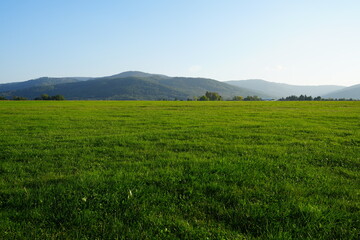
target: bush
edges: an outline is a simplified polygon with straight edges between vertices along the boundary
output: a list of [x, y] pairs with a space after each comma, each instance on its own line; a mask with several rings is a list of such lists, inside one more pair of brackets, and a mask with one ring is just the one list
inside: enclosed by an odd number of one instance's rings
[[207, 91], [205, 95], [210, 101], [221, 101], [222, 99], [222, 97], [216, 92], [209, 92]]
[[33, 100], [65, 100], [64, 96], [62, 95], [49, 96], [48, 94], [43, 94], [39, 97], [37, 97]]
[[248, 96], [244, 98], [244, 101], [262, 101], [262, 99], [260, 97], [256, 96]]
[[209, 101], [209, 98], [208, 97], [204, 95], [205, 96], [201, 96], [199, 99], [199, 101]]
[[18, 96], [13, 96], [12, 100], [27, 100], [27, 98]]
[[222, 97], [216, 92], [208, 92], [208, 91], [204, 94], [206, 95], [201, 96], [199, 99], [199, 101], [221, 101], [222, 99]]
[[234, 96], [232, 100], [235, 101], [240, 101], [244, 100], [242, 96]]

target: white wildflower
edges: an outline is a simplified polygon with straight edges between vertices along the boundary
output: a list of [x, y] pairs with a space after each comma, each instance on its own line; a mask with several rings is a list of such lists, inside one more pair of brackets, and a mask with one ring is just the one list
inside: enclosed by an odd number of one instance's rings
[[131, 190], [129, 190], [128, 197], [128, 199], [132, 197], [133, 195]]

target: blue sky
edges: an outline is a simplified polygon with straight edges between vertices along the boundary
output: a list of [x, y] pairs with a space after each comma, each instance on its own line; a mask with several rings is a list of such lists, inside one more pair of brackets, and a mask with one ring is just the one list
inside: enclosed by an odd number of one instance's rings
[[1, 0], [0, 5], [0, 83], [19, 81], [23, 81], [44, 76], [58, 77], [63, 76], [106, 76], [130, 70], [136, 70], [173, 76], [207, 77], [219, 80], [264, 79], [269, 81], [303, 85], [335, 84], [340, 85], [360, 84], [360, 1], [356, 0], [293, 0], [172, 0], [100, 0]]

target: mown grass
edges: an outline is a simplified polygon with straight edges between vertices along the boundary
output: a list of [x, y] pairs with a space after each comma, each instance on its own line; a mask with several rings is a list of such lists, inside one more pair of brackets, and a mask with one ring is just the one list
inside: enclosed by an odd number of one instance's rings
[[0, 103], [0, 239], [360, 239], [360, 102], [120, 102], [98, 101], [52, 102], [30, 101], [22, 102], [9, 101]]

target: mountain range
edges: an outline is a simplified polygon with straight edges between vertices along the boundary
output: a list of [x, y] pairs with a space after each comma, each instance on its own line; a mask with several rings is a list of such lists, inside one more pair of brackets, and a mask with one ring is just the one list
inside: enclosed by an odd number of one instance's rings
[[225, 99], [230, 99], [234, 96], [241, 96], [256, 95], [265, 98], [270, 98], [272, 96], [255, 91], [232, 86], [222, 82], [210, 79], [202, 78], [170, 77], [158, 74], [152, 74], [135, 71], [130, 71], [111, 76], [98, 78], [41, 78], [18, 83], [0, 84], [0, 95], [10, 98], [13, 96], [19, 96], [34, 99], [42, 94], [55, 95], [59, 94], [70, 100], [159, 100], [164, 99], [171, 100], [175, 99], [184, 100], [204, 95], [206, 91], [218, 92]]
[[228, 81], [226, 83], [239, 87], [251, 89], [256, 90], [260, 92], [265, 92], [277, 98], [286, 97], [292, 95], [298, 96], [302, 94], [305, 94], [309, 96], [321, 96], [325, 94], [330, 93], [334, 91], [337, 91], [344, 88], [344, 86], [329, 85], [313, 86], [304, 86], [292, 85], [280, 83], [269, 82], [264, 80], [256, 79], [250, 80]]
[[264, 99], [276, 99], [292, 95], [298, 95], [319, 96], [329, 98], [347, 98], [360, 99], [360, 84], [348, 87], [332, 85], [312, 86], [300, 86], [270, 82], [263, 80], [256, 79], [250, 80], [240, 80], [223, 82], [211, 79], [203, 78], [171, 77], [159, 74], [153, 74], [136, 71], [130, 71], [110, 76], [97, 78], [85, 77], [77, 77], [55, 78], [44, 77], [27, 81], [14, 83], [0, 84], [0, 95], [9, 98], [13, 96], [19, 96], [33, 99], [43, 94], [54, 95], [62, 95], [69, 100], [163, 100], [161, 99], [172, 100], [176, 99], [183, 100], [190, 99], [204, 95], [206, 91], [217, 92], [225, 99], [231, 99], [235, 96], [258, 96]]
[[341, 89], [338, 90], [324, 95], [324, 98], [345, 98], [360, 99], [360, 84], [356, 84], [358, 85], [355, 85]]

